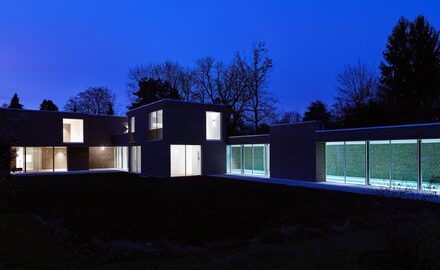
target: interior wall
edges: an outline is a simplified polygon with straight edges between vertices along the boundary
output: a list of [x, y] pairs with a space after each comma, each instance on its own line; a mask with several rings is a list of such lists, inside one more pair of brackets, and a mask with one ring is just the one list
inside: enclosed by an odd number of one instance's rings
[[89, 168], [92, 169], [100, 169], [111, 168], [115, 168], [114, 159], [115, 161], [114, 151], [114, 147], [90, 147], [89, 152]]

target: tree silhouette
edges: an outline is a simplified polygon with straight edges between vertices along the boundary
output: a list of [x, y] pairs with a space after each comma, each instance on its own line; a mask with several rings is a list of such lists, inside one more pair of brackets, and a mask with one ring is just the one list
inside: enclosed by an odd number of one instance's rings
[[304, 114], [303, 121], [310, 121], [315, 120], [320, 121], [325, 125], [329, 123], [331, 117], [330, 113], [327, 108], [326, 104], [319, 100], [318, 100], [311, 102], [307, 109], [307, 110]]
[[388, 43], [384, 55], [384, 61], [380, 66], [381, 74], [380, 85], [378, 93], [381, 103], [385, 105], [384, 116], [388, 118], [393, 124], [406, 123], [440, 121], [440, 50], [439, 33], [423, 16], [419, 16], [412, 22], [402, 17], [394, 28], [388, 39]]
[[115, 113], [113, 107], [114, 106], [110, 103], [108, 106], [107, 115], [114, 115]]
[[44, 99], [40, 105], [40, 110], [49, 111], [59, 111], [58, 106], [55, 105], [52, 100], [48, 100]]
[[67, 102], [64, 108], [65, 111], [84, 113], [102, 115], [108, 114], [110, 104], [114, 109], [115, 96], [112, 91], [105, 87], [90, 87], [85, 90], [70, 98]]
[[19, 98], [17, 93], [14, 93], [13, 97], [12, 98], [10, 103], [9, 108], [16, 109], [23, 109], [23, 105], [21, 104], [20, 103]]
[[355, 64], [346, 66], [343, 71], [336, 76], [336, 87], [337, 93], [335, 97], [336, 102], [333, 107], [335, 120], [340, 127], [353, 127], [374, 125], [377, 124], [378, 119], [374, 115], [373, 109], [377, 107], [372, 104], [376, 102], [377, 86], [377, 78], [375, 70], [363, 62], [359, 61]]
[[177, 89], [171, 86], [167, 81], [163, 81], [160, 79], [156, 79], [148, 78], [150, 79], [141, 80], [139, 83], [139, 90], [133, 93], [136, 98], [132, 104], [128, 108], [129, 110], [154, 102], [163, 99], [173, 99], [180, 100], [181, 98]]

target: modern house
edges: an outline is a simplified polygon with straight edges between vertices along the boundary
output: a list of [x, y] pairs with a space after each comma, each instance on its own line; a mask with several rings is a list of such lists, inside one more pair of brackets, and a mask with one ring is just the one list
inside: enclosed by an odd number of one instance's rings
[[324, 130], [317, 121], [271, 126], [269, 134], [245, 136], [227, 136], [225, 125], [228, 116], [226, 106], [194, 103], [172, 100], [162, 100], [129, 111], [126, 117], [100, 116], [77, 113], [0, 109], [0, 134], [10, 137], [13, 159], [11, 163], [11, 173], [25, 173], [109, 169], [125, 170], [147, 176], [170, 177], [198, 175], [237, 174], [308, 181], [325, 181], [350, 184], [402, 187], [418, 189], [440, 189], [440, 123], [331, 130]]

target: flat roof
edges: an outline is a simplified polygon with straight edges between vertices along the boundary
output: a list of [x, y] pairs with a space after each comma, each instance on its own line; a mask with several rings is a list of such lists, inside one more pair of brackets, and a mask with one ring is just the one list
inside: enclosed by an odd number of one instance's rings
[[21, 112], [29, 112], [48, 113], [68, 114], [74, 114], [88, 116], [108, 117], [125, 118], [127, 117], [125, 116], [112, 115], [96, 114], [92, 114], [77, 112], [61, 111], [41, 110], [26, 109], [6, 108], [0, 108], [0, 112], [2, 110], [16, 111]]
[[217, 106], [222, 107], [226, 107], [226, 105], [218, 104], [206, 103], [194, 102], [182, 100], [170, 99], [166, 98], [168, 99], [163, 99], [147, 104], [143, 105], [128, 111], [127, 113], [130, 112], [156, 104], [163, 102], [168, 102], [183, 103], [199, 105]]
[[355, 128], [343, 128], [339, 129], [319, 130], [315, 131], [319, 133], [332, 132], [337, 132], [342, 131], [340, 132], [347, 131], [365, 130], [378, 129], [398, 128], [423, 127], [430, 126], [436, 126], [440, 125], [440, 122], [435, 122], [431, 123], [413, 124], [396, 125], [382, 126], [365, 127]]

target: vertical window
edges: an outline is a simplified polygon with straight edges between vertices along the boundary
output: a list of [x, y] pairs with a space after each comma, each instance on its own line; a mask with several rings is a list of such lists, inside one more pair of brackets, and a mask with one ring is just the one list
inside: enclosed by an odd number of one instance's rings
[[344, 142], [327, 142], [325, 151], [326, 155], [326, 181], [340, 182], [345, 183], [345, 151]]
[[418, 176], [418, 163], [417, 144], [417, 140], [391, 140], [391, 182], [392, 186], [398, 187], [413, 188], [417, 188]]
[[253, 174], [253, 149], [252, 145], [244, 145], [243, 150], [244, 169], [244, 173], [247, 174]]
[[232, 145], [231, 148], [231, 173], [242, 173], [242, 152], [241, 145]]
[[266, 169], [265, 158], [266, 160], [265, 145], [263, 144], [259, 145], [254, 145], [253, 148], [253, 163], [254, 165], [253, 170], [253, 174], [260, 175], [265, 175], [266, 173]]
[[229, 145], [227, 145], [226, 150], [226, 173], [231, 173], [231, 146]]
[[170, 159], [171, 173], [171, 177], [185, 176], [186, 174], [185, 157], [186, 159], [185, 150], [185, 145], [171, 145], [170, 147], [171, 161]]
[[67, 171], [67, 148], [65, 147], [54, 147], [54, 171]]
[[11, 150], [11, 157], [12, 155], [11, 162], [11, 173], [23, 173], [25, 170], [25, 152], [24, 147], [12, 147]]
[[345, 156], [346, 160], [345, 169], [345, 178], [346, 183], [357, 184], [366, 184], [366, 141], [352, 141], [350, 142], [346, 142], [345, 147]]
[[218, 112], [208, 112], [210, 111], [206, 112], [206, 139], [209, 140], [220, 140], [221, 138], [221, 114]]
[[135, 117], [131, 117], [130, 120], [130, 133], [135, 133]]
[[131, 172], [137, 173], [141, 173], [141, 146], [131, 146]]
[[121, 170], [128, 170], [128, 147], [114, 147], [115, 156], [115, 160], [114, 162], [115, 164], [115, 168]]
[[390, 141], [371, 141], [369, 144], [369, 164], [370, 184], [373, 185], [389, 186], [391, 177], [390, 173], [391, 171], [391, 158]]
[[82, 143], [84, 142], [83, 131], [83, 120], [81, 119], [68, 119], [64, 118], [63, 121], [63, 142], [68, 143]]
[[161, 140], [163, 137], [163, 110], [160, 110], [156, 111], [150, 112], [149, 117], [149, 124], [148, 139], [151, 140]]
[[440, 187], [440, 139], [425, 139], [421, 141], [421, 158], [422, 180], [422, 188], [425, 189], [438, 190]]

